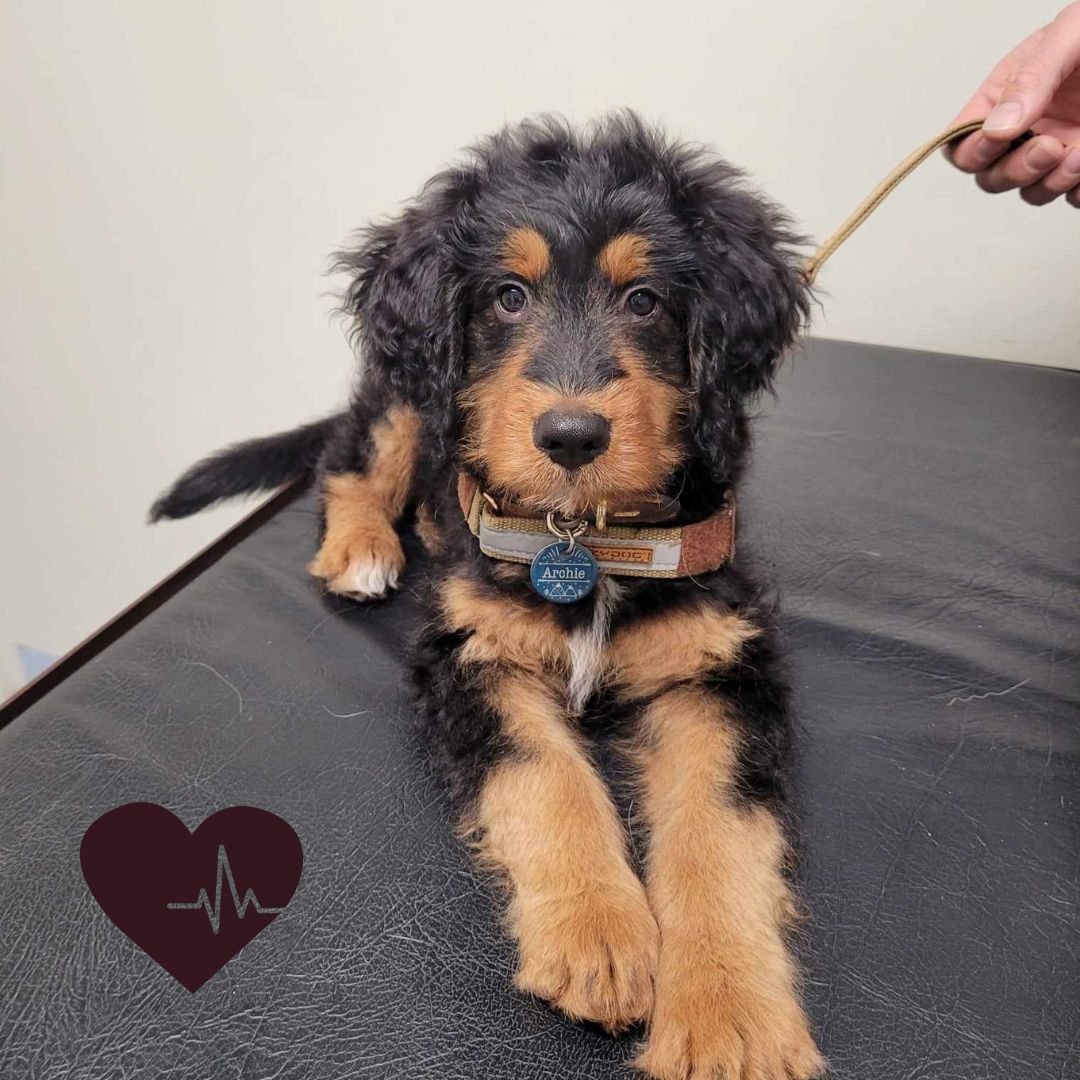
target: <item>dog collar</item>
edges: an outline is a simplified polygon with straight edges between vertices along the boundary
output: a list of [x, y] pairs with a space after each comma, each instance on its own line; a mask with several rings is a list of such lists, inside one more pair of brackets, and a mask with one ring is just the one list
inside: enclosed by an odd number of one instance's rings
[[[735, 506], [732, 498], [725, 506], [705, 520], [683, 526], [665, 527], [655, 524], [598, 526], [589, 523], [575, 541], [590, 552], [601, 572], [619, 576], [661, 578], [692, 577], [719, 569], [734, 557]], [[475, 478], [463, 472], [458, 475], [458, 500], [471, 532], [478, 538], [481, 552], [495, 559], [531, 565], [540, 551], [549, 546], [554, 538], [542, 515], [528, 516], [516, 506], [501, 508], [497, 500], [482, 491]], [[655, 507], [650, 516], [664, 516], [672, 505]], [[625, 510], [637, 519], [651, 513], [646, 509]], [[514, 514], [503, 513], [502, 509], [514, 509]], [[612, 512], [608, 519], [623, 516]]]

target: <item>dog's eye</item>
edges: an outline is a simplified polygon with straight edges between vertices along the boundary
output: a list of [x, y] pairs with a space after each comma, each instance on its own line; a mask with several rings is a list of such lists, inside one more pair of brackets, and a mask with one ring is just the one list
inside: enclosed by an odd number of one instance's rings
[[497, 299], [499, 306], [506, 314], [517, 315], [524, 311], [528, 303], [528, 298], [524, 290], [519, 286], [510, 284], [502, 286], [497, 292]]
[[641, 317], [649, 316], [655, 311], [658, 305], [658, 299], [654, 293], [645, 289], [637, 289], [630, 293], [626, 300], [626, 307], [635, 315]]

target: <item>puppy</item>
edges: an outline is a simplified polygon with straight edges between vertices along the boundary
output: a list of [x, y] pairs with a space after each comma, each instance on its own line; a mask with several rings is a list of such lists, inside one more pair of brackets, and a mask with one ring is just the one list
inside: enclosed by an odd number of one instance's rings
[[[321, 545], [309, 569], [330, 591], [367, 601], [399, 585], [406, 561], [398, 533], [414, 524], [431, 553], [429, 620], [417, 650], [416, 678], [430, 742], [481, 862], [504, 878], [510, 897], [508, 925], [518, 945], [517, 988], [616, 1033], [644, 1022], [648, 1038], [634, 1064], [653, 1078], [748, 1080], [817, 1077], [823, 1067], [797, 994], [797, 976], [784, 937], [794, 913], [781, 811], [789, 722], [772, 621], [733, 544], [735, 495], [749, 444], [747, 404], [764, 389], [807, 316], [809, 294], [785, 215], [743, 187], [737, 170], [621, 114], [580, 133], [552, 119], [522, 124], [479, 143], [463, 164], [437, 175], [397, 220], [368, 229], [334, 264], [351, 277], [344, 301], [363, 364], [349, 411], [285, 434], [241, 444], [192, 467], [154, 506], [151, 519], [182, 517], [223, 498], [316, 475], [324, 513]], [[640, 875], [629, 854], [626, 828], [593, 757], [602, 738], [631, 766], [633, 806], [646, 844]]]

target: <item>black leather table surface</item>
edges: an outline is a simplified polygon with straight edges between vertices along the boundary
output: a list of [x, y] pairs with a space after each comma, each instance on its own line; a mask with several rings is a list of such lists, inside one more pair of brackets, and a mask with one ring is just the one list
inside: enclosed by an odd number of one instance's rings
[[[310, 496], [274, 517], [182, 591], [0, 732], [0, 1078], [111, 1078], [627, 1078], [632, 1044], [572, 1024], [508, 989], [513, 950], [499, 932], [491, 893], [451, 836], [444, 802], [412, 741], [403, 652], [418, 615], [408, 594], [370, 609], [321, 600], [304, 571], [316, 524]], [[1080, 377], [1062, 372], [818, 340], [788, 363], [777, 403], [765, 402], [754, 471], [741, 502], [742, 529], [782, 589], [801, 720], [802, 892], [811, 911], [802, 940], [809, 1008], [836, 1077], [851, 1080], [1074, 1080], [1080, 1076], [1080, 735], [1077, 608]], [[295, 826], [305, 848], [304, 878], [288, 910], [198, 991], [191, 994], [124, 937], [93, 902], [80, 873], [78, 850], [84, 829], [107, 809], [135, 800], [162, 803], [193, 827], [221, 807], [247, 803], [273, 811]]]

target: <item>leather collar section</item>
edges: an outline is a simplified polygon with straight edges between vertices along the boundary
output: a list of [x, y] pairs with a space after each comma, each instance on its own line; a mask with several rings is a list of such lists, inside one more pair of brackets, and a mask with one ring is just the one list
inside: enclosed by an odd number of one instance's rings
[[[602, 530], [591, 523], [578, 541], [593, 554], [603, 572], [620, 576], [659, 578], [691, 577], [716, 570], [730, 561], [734, 555], [735, 503], [730, 501], [720, 511], [703, 521], [683, 526], [667, 527], [651, 524], [630, 526], [610, 524]], [[479, 539], [481, 551], [492, 558], [529, 564], [540, 550], [555, 540], [540, 516], [517, 516], [503, 511], [518, 507], [503, 507], [483, 492], [473, 477], [461, 472], [458, 478], [458, 499], [471, 531]], [[618, 516], [609, 512], [609, 522]]]

